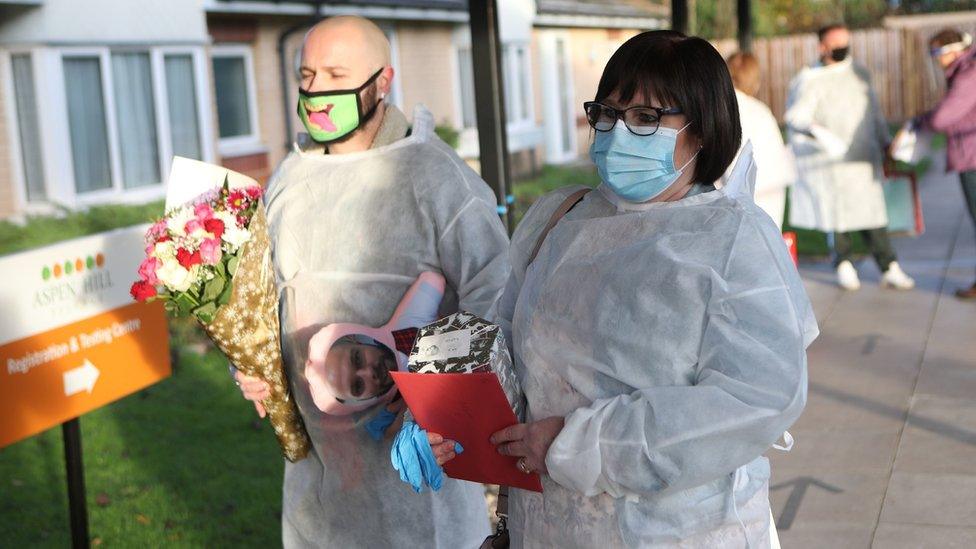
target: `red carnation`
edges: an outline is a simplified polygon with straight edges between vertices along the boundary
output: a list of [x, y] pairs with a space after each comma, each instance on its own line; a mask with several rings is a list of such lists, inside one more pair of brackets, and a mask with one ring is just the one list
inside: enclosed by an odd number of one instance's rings
[[188, 270], [194, 265], [200, 264], [202, 263], [202, 259], [199, 249], [191, 253], [184, 248], [178, 248], [176, 256], [177, 260], [181, 266]]
[[130, 287], [130, 293], [134, 299], [140, 302], [144, 302], [151, 298], [156, 296], [157, 294], [156, 290], [154, 286], [144, 281], [137, 281]]
[[225, 226], [223, 221], [219, 219], [215, 218], [211, 218], [204, 222], [204, 229], [208, 232], [214, 235], [215, 238], [220, 239], [225, 230]]

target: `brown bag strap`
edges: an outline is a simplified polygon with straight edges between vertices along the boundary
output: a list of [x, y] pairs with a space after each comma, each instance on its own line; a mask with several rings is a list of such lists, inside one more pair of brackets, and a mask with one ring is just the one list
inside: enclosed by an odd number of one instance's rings
[[552, 215], [547, 224], [543, 229], [528, 260], [527, 265], [532, 263], [536, 257], [542, 245], [549, 233], [566, 213], [567, 213], [581, 201], [587, 193], [593, 189], [586, 188], [578, 190], [567, 197], [559, 206]]
[[508, 513], [508, 504], [509, 486], [499, 486], [499, 490], [497, 499], [495, 512], [497, 517], [507, 517]]
[[[547, 236], [563, 216], [579, 203], [591, 189], [587, 188], [578, 190], [567, 197], [559, 206], [552, 215], [547, 224], [543, 229], [531, 254], [527, 264], [532, 264]], [[500, 486], [496, 502], [495, 515], [500, 518], [499, 529], [495, 536], [492, 536], [488, 539], [500, 537], [503, 532], [507, 532], [508, 502], [509, 486]], [[507, 537], [503, 545], [507, 546]]]

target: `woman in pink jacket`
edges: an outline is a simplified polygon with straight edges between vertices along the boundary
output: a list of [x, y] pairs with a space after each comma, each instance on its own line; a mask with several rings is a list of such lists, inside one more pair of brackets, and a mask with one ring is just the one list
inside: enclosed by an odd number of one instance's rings
[[[976, 224], [976, 50], [971, 36], [952, 29], [943, 29], [930, 39], [931, 55], [945, 71], [947, 82], [946, 96], [930, 111], [918, 118], [917, 122], [922, 128], [947, 134], [947, 171], [958, 171], [969, 213]], [[963, 299], [976, 299], [976, 282], [970, 287], [957, 290], [956, 295]]]

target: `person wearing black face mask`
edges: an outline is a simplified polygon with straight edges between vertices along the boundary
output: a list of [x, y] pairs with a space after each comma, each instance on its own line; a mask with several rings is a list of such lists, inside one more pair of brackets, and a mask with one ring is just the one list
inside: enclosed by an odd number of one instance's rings
[[790, 194], [790, 222], [793, 227], [817, 230], [834, 234], [835, 266], [839, 285], [848, 291], [860, 288], [858, 273], [852, 261], [852, 234], [859, 231], [883, 274], [881, 284], [889, 288], [907, 290], [913, 288], [915, 283], [899, 266], [887, 232], [888, 221], [883, 188], [883, 163], [890, 138], [888, 127], [866, 69], [852, 61], [849, 51], [850, 33], [844, 25], [832, 25], [819, 30], [819, 63], [803, 70], [792, 82], [785, 116], [791, 147], [796, 157], [799, 177]]

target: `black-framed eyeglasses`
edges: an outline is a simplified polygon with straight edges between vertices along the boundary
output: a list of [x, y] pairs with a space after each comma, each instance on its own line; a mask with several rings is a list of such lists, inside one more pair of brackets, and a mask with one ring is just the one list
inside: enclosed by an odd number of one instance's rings
[[659, 129], [661, 116], [679, 114], [683, 111], [678, 107], [668, 107], [634, 106], [623, 110], [619, 110], [595, 101], [587, 101], [583, 105], [588, 122], [593, 129], [600, 132], [608, 132], [612, 130], [618, 120], [622, 120], [629, 131], [637, 136], [646, 136], [653, 135]]

